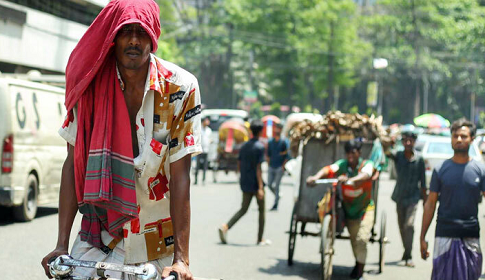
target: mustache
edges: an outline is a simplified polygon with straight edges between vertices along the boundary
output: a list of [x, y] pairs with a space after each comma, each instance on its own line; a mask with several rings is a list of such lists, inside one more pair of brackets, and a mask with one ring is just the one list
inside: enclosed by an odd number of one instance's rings
[[140, 55], [142, 52], [142, 51], [139, 47], [135, 46], [129, 46], [124, 49], [124, 53], [127, 53], [129, 51], [135, 51], [139, 53]]

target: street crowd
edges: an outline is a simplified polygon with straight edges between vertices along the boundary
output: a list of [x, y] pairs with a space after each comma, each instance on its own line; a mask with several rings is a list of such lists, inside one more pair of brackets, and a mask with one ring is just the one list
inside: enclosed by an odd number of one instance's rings
[[[207, 166], [207, 151], [210, 132], [208, 119], [201, 120], [201, 103], [197, 79], [187, 71], [154, 55], [160, 34], [159, 7], [153, 0], [112, 0], [100, 13], [71, 54], [66, 71], [66, 104], [68, 115], [59, 132], [69, 145], [69, 152], [63, 167], [60, 195], [58, 240], [54, 249], [41, 260], [47, 276], [51, 278], [48, 263], [51, 259], [68, 253], [76, 259], [127, 264], [152, 263], [163, 278], [174, 274], [180, 279], [193, 279], [189, 266], [190, 206], [190, 177], [191, 157], [198, 155], [196, 173], [202, 168], [204, 183]], [[430, 257], [426, 235], [439, 201], [431, 280], [473, 280], [481, 277], [482, 257], [479, 237], [478, 204], [485, 189], [485, 166], [469, 157], [468, 151], [477, 131], [474, 124], [462, 118], [451, 125], [451, 144], [455, 154], [433, 170], [430, 186], [426, 185], [424, 159], [414, 150], [417, 134], [411, 130], [401, 132], [404, 151], [395, 153], [385, 150], [387, 157], [394, 162], [397, 172], [397, 182], [393, 193], [403, 245], [403, 266], [414, 267], [412, 249], [416, 211], [420, 199], [425, 204], [419, 239], [422, 259]], [[362, 142], [351, 140], [345, 144], [345, 158], [325, 167], [305, 180], [309, 188], [322, 178], [337, 178], [342, 191], [342, 208], [355, 259], [355, 265], [350, 275], [351, 279], [363, 279], [369, 239], [374, 221], [375, 205], [371, 195], [373, 177], [380, 171], [377, 164], [361, 156]], [[264, 124], [254, 119], [249, 126], [253, 137], [241, 147], [237, 161], [242, 195], [241, 209], [217, 229], [221, 242], [227, 244], [229, 231], [246, 213], [254, 196], [259, 210], [259, 229], [255, 244], [269, 246], [272, 242], [264, 237], [265, 215], [265, 182], [276, 198], [270, 210], [277, 211], [279, 204], [279, 187], [289, 155], [287, 142], [281, 137], [281, 125], [275, 124], [273, 138], [265, 145], [260, 140]], [[73, 247], [69, 248], [69, 239], [77, 210], [83, 215], [81, 227]], [[95, 269], [77, 269], [77, 276], [96, 276]], [[264, 180], [261, 164], [268, 161], [268, 179]], [[111, 276], [132, 280], [132, 275], [121, 273]]]
[[[411, 268], [415, 267], [412, 251], [414, 239], [414, 227], [418, 203], [422, 201], [424, 211], [419, 239], [421, 257], [425, 260], [430, 256], [426, 235], [434, 215], [437, 203], [439, 202], [434, 243], [432, 280], [463, 280], [479, 279], [482, 271], [482, 256], [479, 239], [478, 205], [485, 190], [485, 165], [481, 162], [470, 158], [469, 151], [476, 134], [476, 126], [464, 118], [451, 123], [451, 144], [454, 155], [434, 168], [429, 186], [426, 185], [425, 159], [414, 149], [419, 132], [413, 129], [403, 129], [400, 134], [404, 151], [393, 152], [388, 148], [384, 152], [388, 159], [393, 161], [397, 173], [396, 184], [391, 198], [396, 204], [397, 219], [403, 246], [402, 265]], [[307, 186], [311, 187], [321, 178], [337, 178], [341, 189], [344, 220], [348, 231], [355, 260], [355, 265], [349, 278], [363, 280], [367, 253], [367, 248], [374, 222], [374, 212], [375, 206], [372, 196], [372, 180], [380, 170], [377, 164], [361, 156], [362, 141], [351, 140], [345, 143], [345, 157], [330, 165], [324, 166], [315, 174], [306, 179]], [[278, 191], [284, 164], [288, 160], [286, 142], [282, 140], [280, 126], [275, 129], [275, 137], [268, 143], [266, 151], [264, 144], [258, 140], [261, 135], [262, 125], [261, 121], [252, 121], [251, 127], [254, 137], [242, 146], [239, 158], [240, 182], [243, 198], [241, 209], [226, 223], [219, 228], [220, 239], [223, 244], [227, 243], [227, 235], [229, 230], [247, 211], [253, 195], [257, 199], [259, 210], [259, 227], [257, 244], [262, 245], [270, 244], [268, 240], [263, 239], [264, 223], [264, 181], [262, 177], [261, 166], [267, 153], [269, 166], [268, 175], [269, 188], [275, 193], [275, 203], [271, 210], [276, 210], [279, 196]]]

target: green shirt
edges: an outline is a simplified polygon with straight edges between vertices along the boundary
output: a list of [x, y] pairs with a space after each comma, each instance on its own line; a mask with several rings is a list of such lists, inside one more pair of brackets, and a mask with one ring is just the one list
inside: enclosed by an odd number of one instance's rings
[[[372, 181], [369, 179], [368, 181], [364, 182], [358, 186], [342, 185], [343, 203], [345, 213], [347, 219], [360, 219], [368, 209], [374, 209], [374, 203], [372, 199]], [[348, 165], [348, 161], [344, 159], [339, 160], [328, 167], [329, 177], [337, 177], [344, 174], [351, 178], [356, 176], [360, 173], [366, 173], [371, 177], [374, 170], [374, 165], [372, 161], [368, 160], [365, 161], [360, 157], [357, 167], [353, 169]]]

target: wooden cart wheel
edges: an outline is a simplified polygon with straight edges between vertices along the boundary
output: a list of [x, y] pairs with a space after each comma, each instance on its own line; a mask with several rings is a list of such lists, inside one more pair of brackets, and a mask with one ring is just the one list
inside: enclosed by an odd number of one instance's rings
[[383, 212], [381, 218], [380, 238], [379, 239], [379, 273], [382, 273], [384, 265], [385, 265], [384, 259], [385, 253], [385, 246], [387, 241], [386, 232], [386, 214], [387, 213]]
[[297, 230], [297, 223], [298, 223], [296, 215], [297, 204], [295, 202], [293, 209], [291, 218], [289, 234], [288, 253], [288, 259], [287, 261], [290, 267], [293, 263], [293, 258], [296, 240]]
[[333, 249], [335, 238], [335, 219], [331, 219], [331, 215], [326, 215], [322, 223], [321, 230], [321, 249], [320, 247], [321, 255], [321, 280], [330, 280], [332, 276], [333, 264], [333, 259], [334, 249]]

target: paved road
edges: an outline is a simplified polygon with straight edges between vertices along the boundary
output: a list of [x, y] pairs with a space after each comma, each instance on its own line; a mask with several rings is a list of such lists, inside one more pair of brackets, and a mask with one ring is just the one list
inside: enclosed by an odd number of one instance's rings
[[[282, 186], [283, 195], [279, 210], [275, 212], [267, 211], [265, 237], [272, 240], [272, 246], [261, 247], [255, 246], [257, 235], [257, 205], [253, 201], [248, 212], [228, 234], [229, 245], [220, 244], [216, 229], [222, 223], [227, 221], [240, 205], [241, 195], [234, 174], [225, 175], [221, 173], [217, 184], [208, 183], [204, 186], [193, 186], [192, 193], [191, 270], [199, 277], [231, 279], [319, 279], [319, 240], [315, 237], [297, 238], [293, 267], [287, 267], [287, 257], [288, 231], [293, 200], [293, 189], [289, 177], [285, 177]], [[0, 280], [15, 280], [22, 279], [39, 280], [44, 278], [40, 265], [40, 259], [55, 246], [57, 231], [57, 208], [41, 208], [38, 217], [30, 223], [17, 223], [10, 219], [8, 210], [0, 209]], [[417, 268], [411, 269], [397, 265], [402, 253], [402, 249], [393, 202], [389, 199], [394, 183], [384, 175], [382, 179], [379, 203], [379, 212], [387, 211], [387, 233], [390, 243], [386, 249], [386, 265], [384, 273], [376, 275], [378, 256], [378, 244], [369, 245], [368, 261], [366, 279], [429, 279], [431, 271], [431, 261], [425, 262], [418, 258], [418, 243], [415, 239], [414, 254]], [[338, 240], [336, 244], [336, 253], [334, 265], [334, 279], [346, 279], [354, 263], [349, 240]], [[417, 216], [415, 237], [419, 234], [422, 210], [420, 205]], [[269, 191], [265, 202], [267, 210], [272, 206], [273, 196]], [[317, 225], [308, 225], [307, 230], [318, 230]], [[482, 218], [484, 209], [482, 204], [480, 211]], [[80, 221], [77, 216], [76, 225]], [[433, 231], [428, 235], [433, 237]], [[485, 221], [481, 218], [482, 226]]]

